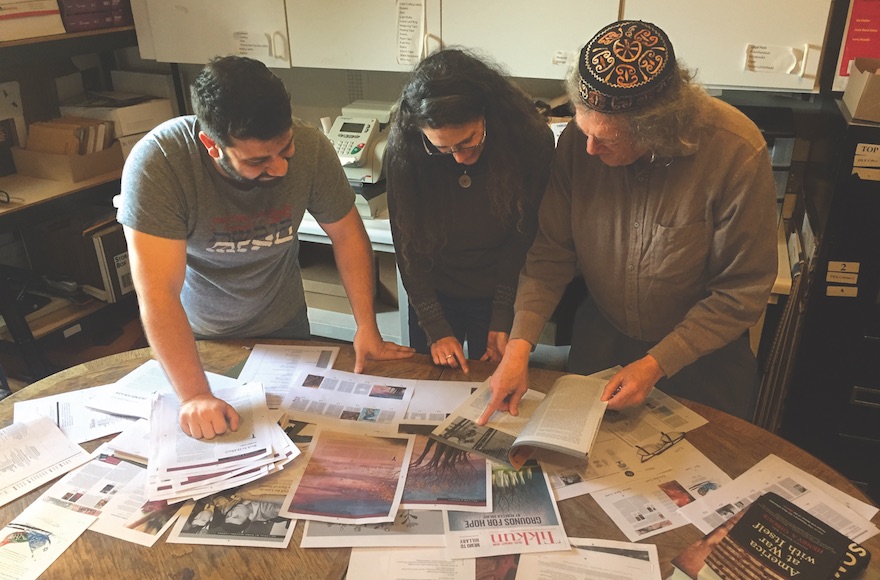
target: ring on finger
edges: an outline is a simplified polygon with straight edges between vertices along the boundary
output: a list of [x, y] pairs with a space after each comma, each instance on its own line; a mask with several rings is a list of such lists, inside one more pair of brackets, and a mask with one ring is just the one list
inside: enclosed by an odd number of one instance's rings
[[448, 355], [444, 358], [447, 359], [447, 360], [454, 357], [453, 356], [453, 355]]

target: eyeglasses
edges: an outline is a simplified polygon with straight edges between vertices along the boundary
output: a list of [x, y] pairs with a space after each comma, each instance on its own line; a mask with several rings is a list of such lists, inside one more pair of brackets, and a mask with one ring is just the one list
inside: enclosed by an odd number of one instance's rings
[[661, 432], [661, 437], [659, 443], [642, 446], [635, 446], [638, 454], [642, 463], [666, 451], [685, 438], [685, 433], [681, 432], [673, 432], [668, 434]]
[[12, 202], [19, 203], [24, 203], [24, 199], [20, 197], [10, 196], [10, 194], [4, 190], [0, 190], [0, 203], [7, 204], [14, 203]]
[[483, 121], [484, 129], [482, 137], [478, 144], [455, 147], [438, 147], [432, 144], [423, 133], [421, 134], [424, 148], [427, 154], [431, 156], [436, 156], [451, 155], [457, 153], [462, 153], [482, 147], [485, 142], [487, 134], [487, 126], [485, 121]]

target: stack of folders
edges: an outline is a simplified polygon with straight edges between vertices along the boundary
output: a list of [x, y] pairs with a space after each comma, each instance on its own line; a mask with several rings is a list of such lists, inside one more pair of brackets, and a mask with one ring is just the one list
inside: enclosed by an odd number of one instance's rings
[[84, 155], [104, 150], [112, 144], [112, 122], [104, 120], [81, 117], [67, 116], [48, 121], [32, 123], [29, 128], [26, 150], [61, 155]]

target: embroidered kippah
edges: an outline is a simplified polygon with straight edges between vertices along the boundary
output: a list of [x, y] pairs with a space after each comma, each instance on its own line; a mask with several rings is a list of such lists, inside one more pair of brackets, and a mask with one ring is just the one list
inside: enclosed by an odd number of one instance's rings
[[585, 105], [594, 110], [605, 113], [614, 113], [628, 111], [643, 106], [668, 86], [675, 66], [675, 57], [672, 45], [667, 36], [661, 29], [648, 22], [627, 20], [613, 23], [600, 30], [582, 49], [578, 66], [579, 76], [579, 91]]

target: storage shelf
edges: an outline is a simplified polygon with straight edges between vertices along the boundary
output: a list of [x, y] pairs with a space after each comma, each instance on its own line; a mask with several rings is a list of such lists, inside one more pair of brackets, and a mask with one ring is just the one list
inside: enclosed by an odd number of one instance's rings
[[134, 25], [96, 30], [37, 37], [0, 42], [0, 52], [4, 68], [32, 64], [45, 64], [46, 62], [79, 54], [94, 53], [137, 45]]

